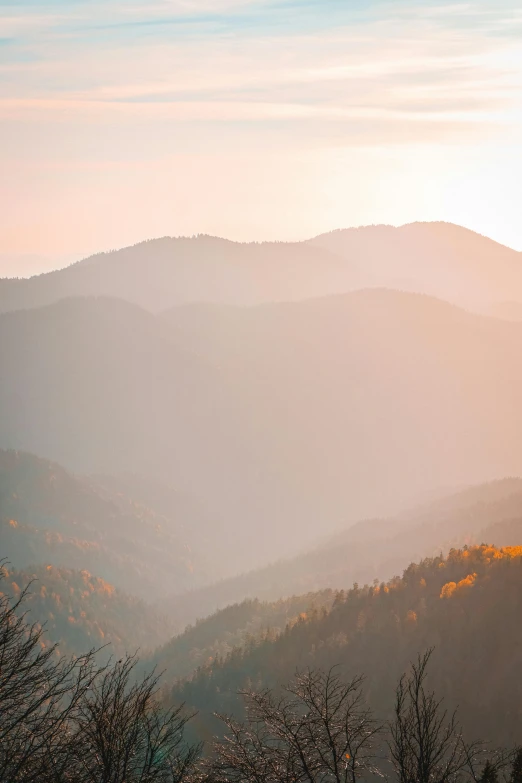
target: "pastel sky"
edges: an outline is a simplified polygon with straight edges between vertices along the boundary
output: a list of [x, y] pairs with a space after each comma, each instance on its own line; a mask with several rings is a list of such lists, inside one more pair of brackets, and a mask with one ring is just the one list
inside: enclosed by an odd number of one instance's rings
[[0, 195], [3, 219], [0, 224], [0, 274], [13, 274], [13, 260], [36, 254], [38, 264], [118, 247], [156, 236], [207, 233], [238, 239], [300, 239], [337, 227], [443, 219], [460, 223], [522, 250], [522, 7], [519, 0], [472, 0], [465, 2], [394, 0], [55, 0], [0, 0]]

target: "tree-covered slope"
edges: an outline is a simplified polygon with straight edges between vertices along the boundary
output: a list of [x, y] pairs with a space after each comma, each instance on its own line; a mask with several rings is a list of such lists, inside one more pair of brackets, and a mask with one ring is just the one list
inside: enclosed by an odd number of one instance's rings
[[119, 590], [103, 579], [92, 575], [86, 570], [78, 571], [49, 565], [22, 569], [12, 569], [8, 564], [4, 567], [5, 575], [3, 586], [15, 599], [19, 598], [22, 591], [27, 590], [27, 596], [23, 606], [28, 621], [45, 627], [44, 641], [48, 646], [58, 642], [60, 654], [80, 655], [92, 649], [104, 648], [100, 655], [104, 658], [111, 656], [120, 657], [126, 653], [133, 654], [137, 649], [150, 650], [162, 642], [168, 634], [169, 626], [165, 619], [146, 603]]
[[199, 710], [199, 728], [207, 737], [217, 728], [211, 713], [240, 710], [237, 689], [247, 686], [261, 687], [288, 681], [296, 667], [318, 666], [326, 669], [339, 663], [346, 674], [364, 673], [367, 677], [366, 688], [371, 705], [383, 715], [388, 710], [397, 679], [419, 652], [435, 646], [431, 669], [432, 683], [447, 702], [449, 708], [459, 705], [462, 720], [474, 736], [484, 736], [500, 742], [519, 742], [522, 731], [522, 679], [519, 674], [522, 663], [522, 547], [500, 548], [484, 545], [451, 551], [447, 558], [434, 557], [409, 566], [401, 578], [339, 593], [330, 612], [312, 612], [289, 627], [276, 638], [259, 638], [257, 643], [201, 668], [191, 680], [174, 688], [171, 697], [183, 699]]
[[201, 666], [209, 665], [212, 661], [226, 658], [233, 650], [252, 644], [262, 633], [274, 639], [288, 624], [296, 621], [307, 612], [331, 608], [335, 595], [334, 590], [326, 589], [321, 591], [268, 602], [249, 599], [229, 606], [204, 619], [199, 620], [186, 628], [184, 632], [172, 639], [143, 661], [146, 666], [154, 665], [165, 674], [165, 678], [171, 682], [188, 676]]
[[199, 518], [190, 504], [170, 505], [174, 514], [167, 516], [135, 500], [133, 495], [118, 491], [121, 482], [108, 478], [95, 480], [75, 475], [54, 462], [17, 451], [0, 451], [0, 552], [17, 568], [47, 564], [91, 572], [133, 595], [158, 599], [165, 591], [185, 589], [209, 579], [216, 572], [203, 546], [198, 550], [199, 532], [197, 528]]
[[410, 562], [429, 556], [448, 552], [450, 548], [492, 540], [499, 546], [516, 545], [522, 538], [522, 479], [511, 478], [470, 487], [404, 512], [396, 517], [363, 520], [335, 534], [321, 539], [312, 547], [292, 558], [282, 559], [267, 566], [161, 601], [164, 611], [178, 620], [189, 622], [247, 597], [271, 601], [281, 598], [329, 588], [341, 589], [354, 583], [372, 582], [377, 576], [385, 580], [404, 570]]

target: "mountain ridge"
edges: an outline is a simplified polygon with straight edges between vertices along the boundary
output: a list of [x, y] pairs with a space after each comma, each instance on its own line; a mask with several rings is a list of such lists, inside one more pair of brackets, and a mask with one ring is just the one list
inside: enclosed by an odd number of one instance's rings
[[265, 633], [223, 656], [200, 666], [192, 676], [173, 686], [167, 703], [181, 701], [197, 711], [195, 727], [204, 739], [222, 731], [215, 713], [241, 717], [243, 713], [239, 692], [244, 689], [281, 688], [298, 669], [317, 668], [327, 671], [334, 665], [344, 678], [365, 674], [365, 691], [369, 704], [383, 720], [391, 718], [392, 694], [401, 675], [418, 655], [434, 647], [428, 680], [450, 715], [458, 706], [460, 719], [473, 736], [487, 736], [491, 741], [517, 743], [522, 729], [520, 662], [521, 625], [518, 620], [522, 601], [522, 546], [498, 548], [485, 544], [450, 550], [447, 556], [436, 556], [411, 563], [400, 576], [337, 592], [331, 609], [304, 613], [279, 634]]
[[199, 529], [201, 516], [191, 504], [185, 502], [176, 509], [171, 506], [169, 516], [138, 502], [128, 484], [119, 482], [117, 478], [94, 479], [73, 474], [55, 462], [22, 452], [0, 450], [0, 530], [2, 534], [2, 554], [8, 557], [13, 567], [21, 570], [49, 565], [59, 569], [71, 568], [92, 573], [129, 594], [155, 600], [162, 590], [177, 588], [181, 590], [200, 579], [205, 582], [216, 570], [205, 551], [207, 531]]
[[245, 573], [162, 600], [161, 605], [164, 613], [190, 623], [242, 600], [274, 601], [326, 589], [340, 590], [355, 583], [370, 583], [376, 578], [387, 580], [401, 572], [413, 561], [468, 544], [477, 545], [490, 540], [501, 546], [515, 546], [522, 540], [522, 479], [513, 477], [474, 486], [422, 506], [410, 509], [394, 517], [362, 520], [316, 541], [315, 545], [287, 559], [280, 559], [252, 572]]
[[62, 269], [25, 279], [0, 279], [0, 312], [39, 306], [69, 296], [102, 295], [128, 299], [155, 313], [183, 303], [204, 302], [253, 305], [271, 301], [300, 300], [317, 295], [340, 293], [364, 287], [399, 287], [438, 296], [485, 312], [510, 298], [522, 303], [522, 272], [521, 253], [475, 232], [450, 223], [408, 223], [403, 226], [371, 226], [338, 230], [297, 242], [238, 242], [208, 235], [151, 239], [125, 248], [95, 254]]
[[[233, 310], [220, 307], [181, 308], [159, 317], [126, 303], [104, 298], [85, 299], [0, 315], [0, 360], [4, 375], [0, 393], [0, 445], [46, 455], [80, 474], [136, 474], [174, 486], [223, 522], [223, 534], [232, 540], [237, 572], [290, 554], [313, 540], [320, 519], [326, 533], [350, 521], [392, 513], [439, 486], [471, 484], [522, 472], [522, 434], [518, 413], [522, 387], [522, 370], [512, 358], [522, 351], [522, 325], [478, 316], [424, 295], [374, 289], [327, 298]], [[264, 531], [252, 546], [248, 530]]]

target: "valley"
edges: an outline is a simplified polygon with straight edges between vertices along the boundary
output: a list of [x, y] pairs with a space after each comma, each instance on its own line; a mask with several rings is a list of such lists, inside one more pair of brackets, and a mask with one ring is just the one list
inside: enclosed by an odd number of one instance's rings
[[[2, 367], [0, 441], [0, 539], [8, 596], [25, 599], [27, 621], [43, 631], [43, 649], [74, 657], [94, 648], [101, 663], [139, 652], [134, 675], [161, 671], [163, 704], [185, 703], [197, 712], [188, 735], [208, 741], [220, 730], [214, 711], [243, 715], [237, 692], [245, 687], [278, 688], [296, 668], [341, 666], [343, 671], [367, 675], [369, 705], [384, 717], [395, 680], [418, 651], [434, 648], [432, 680], [449, 704], [457, 704], [473, 731], [514, 744], [522, 727], [516, 686], [522, 526], [522, 369], [522, 329], [513, 306], [507, 312], [507, 289], [519, 290], [517, 254], [455, 227], [415, 225], [396, 230], [381, 227], [334, 233], [294, 246], [239, 245], [209, 238], [160, 240], [92, 259], [29, 281], [0, 281], [0, 361]], [[432, 238], [425, 266], [413, 264], [416, 243], [424, 242], [428, 231]], [[493, 262], [503, 270], [496, 290], [486, 285]], [[213, 287], [201, 264], [214, 264], [222, 289]], [[299, 266], [299, 289], [290, 287], [292, 263]], [[149, 282], [140, 283], [146, 250]], [[475, 696], [491, 670], [500, 673]], [[457, 273], [470, 297], [458, 296]], [[473, 648], [482, 653], [472, 666]]]

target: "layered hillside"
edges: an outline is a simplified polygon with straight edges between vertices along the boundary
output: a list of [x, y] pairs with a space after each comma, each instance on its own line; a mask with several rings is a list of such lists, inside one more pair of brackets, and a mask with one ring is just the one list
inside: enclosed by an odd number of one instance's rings
[[24, 280], [0, 280], [0, 312], [48, 305], [66, 297], [91, 296], [105, 296], [121, 298], [153, 311], [159, 311], [175, 305], [204, 301], [231, 304], [258, 304], [266, 301], [308, 298], [317, 292], [332, 293], [352, 288], [355, 281], [352, 264], [347, 269], [343, 260], [320, 248], [302, 243], [256, 243], [242, 244], [211, 236], [200, 236], [192, 238], [166, 238], [152, 240], [113, 252], [99, 254], [60, 270]]
[[0, 390], [0, 445], [43, 454], [81, 473], [112, 474], [133, 473], [175, 488], [218, 522], [209, 532], [213, 561], [222, 576], [236, 574], [306, 548], [320, 532], [327, 534], [358, 519], [388, 515], [438, 487], [459, 486], [522, 473], [522, 421], [518, 412], [522, 391], [522, 367], [513, 359], [522, 349], [522, 325], [478, 316], [424, 296], [387, 291], [365, 291], [341, 296], [253, 308], [185, 307], [158, 318], [122, 301], [103, 299], [66, 300], [50, 307], [0, 315], [0, 359], [4, 378]]
[[258, 448], [272, 451], [271, 460], [275, 473], [284, 476], [297, 495], [313, 494], [322, 500], [308, 504], [316, 519], [339, 521], [391, 513], [432, 489], [459, 486], [522, 473], [518, 439], [522, 435], [517, 398], [522, 385], [522, 372], [512, 360], [522, 342], [522, 325], [474, 315], [432, 298], [386, 290], [368, 290], [342, 296], [252, 308], [230, 308], [197, 306], [175, 309], [166, 314], [174, 339], [206, 361], [214, 363], [253, 413]]
[[16, 600], [24, 589], [28, 591], [23, 606], [28, 621], [45, 627], [43, 642], [49, 645], [57, 643], [61, 654], [80, 655], [92, 649], [100, 650], [100, 660], [134, 653], [139, 649], [144, 652], [161, 644], [169, 634], [169, 623], [149, 605], [119, 590], [101, 578], [93, 576], [87, 570], [77, 571], [49, 565], [23, 569], [4, 568], [5, 577], [2, 581], [2, 590], [7, 591]]
[[24, 280], [0, 280], [0, 312], [43, 306], [71, 296], [106, 296], [122, 298], [154, 311], [182, 304], [198, 302], [245, 305], [277, 301], [300, 300], [316, 296], [342, 293], [362, 287], [390, 287], [438, 296], [462, 305], [481, 309], [509, 299], [522, 303], [522, 261], [519, 253], [459, 226], [441, 223], [417, 223], [400, 227], [375, 226], [337, 231], [303, 242], [238, 243], [207, 236], [156, 239], [123, 249], [90, 257], [67, 268]]
[[424, 293], [470, 307], [512, 299], [521, 302], [522, 254], [469, 230], [453, 224], [437, 222], [431, 223], [416, 222], [397, 228], [390, 226], [374, 226], [334, 231], [309, 240], [312, 246], [325, 249], [343, 259], [348, 264], [357, 258], [358, 269], [364, 270], [362, 276], [364, 287], [384, 287]]
[[293, 623], [310, 611], [325, 611], [331, 608], [335, 597], [335, 591], [328, 589], [316, 592], [273, 601], [245, 600], [240, 603], [232, 604], [220, 611], [187, 627], [183, 633], [174, 637], [151, 655], [143, 658], [142, 664], [145, 668], [153, 666], [164, 673], [165, 680], [170, 683], [193, 674], [199, 667], [209, 665], [218, 660], [223, 660], [239, 648], [244, 648], [256, 643], [260, 635], [275, 639], [288, 625]]
[[197, 530], [199, 519], [193, 507], [186, 503], [168, 516], [136, 501], [129, 486], [129, 495], [90, 479], [74, 475], [55, 463], [24, 453], [13, 451], [0, 451], [0, 527], [1, 555], [8, 558], [13, 567], [23, 569], [37, 565], [52, 565], [89, 572], [132, 594], [156, 599], [168, 590], [181, 590], [205, 582], [217, 572], [206, 552], [205, 533]]
[[367, 674], [366, 691], [370, 703], [381, 716], [387, 716], [396, 682], [417, 654], [435, 646], [429, 682], [445, 700], [448, 710], [459, 706], [460, 716], [471, 736], [486, 736], [493, 741], [509, 744], [518, 742], [522, 731], [522, 681], [520, 675], [522, 640], [522, 547], [500, 549], [484, 545], [451, 551], [447, 558], [440, 557], [424, 560], [407, 568], [402, 578], [338, 593], [331, 612], [312, 612], [302, 617], [276, 638], [260, 637], [256, 643], [232, 653], [224, 660], [214, 661], [200, 668], [192, 679], [173, 688], [170, 698], [187, 700], [187, 704], [198, 709], [197, 728], [204, 737], [219, 729], [212, 712], [240, 712], [238, 689], [252, 686], [257, 688], [287, 682], [297, 667], [317, 666], [326, 669], [337, 664], [348, 678], [357, 673]]
[[448, 552], [451, 548], [491, 541], [500, 546], [513, 546], [522, 540], [522, 479], [505, 479], [460, 491], [426, 505], [409, 510], [396, 517], [363, 520], [339, 532], [317, 542], [315, 546], [293, 558], [281, 560], [262, 568], [163, 600], [161, 604], [166, 614], [179, 622], [190, 622], [246, 597], [271, 600], [326, 589], [342, 589], [354, 583], [371, 583], [375, 578], [388, 579], [403, 571], [409, 563], [425, 557]]

